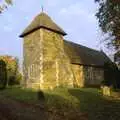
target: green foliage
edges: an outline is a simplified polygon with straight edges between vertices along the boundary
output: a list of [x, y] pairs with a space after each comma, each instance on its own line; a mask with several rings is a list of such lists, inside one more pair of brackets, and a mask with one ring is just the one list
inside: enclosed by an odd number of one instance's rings
[[110, 46], [114, 47], [117, 51], [119, 51], [120, 45], [120, 0], [95, 0], [95, 3], [96, 1], [99, 5], [99, 8], [96, 14], [97, 17], [99, 21], [99, 25], [103, 32], [108, 34], [108, 37], [104, 40], [106, 41], [108, 46], [110, 47]]
[[120, 51], [117, 51], [114, 56], [114, 61], [118, 63], [119, 66], [120, 64]]
[[12, 0], [6, 0], [4, 1], [8, 4], [12, 4]]
[[2, 89], [6, 88], [7, 82], [7, 76], [6, 63], [2, 60], [0, 60], [0, 88]]
[[120, 83], [120, 70], [119, 72], [118, 68], [115, 63], [105, 63], [104, 66], [105, 71], [103, 72], [105, 72], [104, 75], [105, 80], [102, 82], [104, 85], [112, 86], [116, 88], [119, 88], [120, 86], [119, 87]]
[[[15, 58], [14, 60], [14, 64], [11, 65], [11, 72], [12, 74], [9, 78], [9, 83], [7, 84], [11, 85], [15, 85], [20, 84], [20, 82], [22, 79], [22, 75], [19, 70], [19, 62], [18, 58]], [[10, 65], [9, 64], [9, 66], [10, 66]]]
[[4, 3], [2, 4], [0, 4], [0, 13], [1, 13], [6, 9], [8, 8], [8, 5], [12, 5], [12, 0], [4, 0]]
[[23, 78], [23, 76], [22, 75], [19, 71], [16, 76], [16, 84], [19, 84], [20, 86], [20, 83]]
[[20, 83], [22, 79], [22, 75], [19, 71], [15, 76], [10, 76], [8, 83], [8, 85], [20, 85]]
[[6, 83], [7, 85], [11, 85], [20, 84], [20, 82], [22, 79], [22, 75], [19, 71], [19, 62], [17, 58], [10, 56], [0, 56], [0, 60], [4, 61], [4, 62], [6, 65], [6, 73], [7, 71], [6, 78]]

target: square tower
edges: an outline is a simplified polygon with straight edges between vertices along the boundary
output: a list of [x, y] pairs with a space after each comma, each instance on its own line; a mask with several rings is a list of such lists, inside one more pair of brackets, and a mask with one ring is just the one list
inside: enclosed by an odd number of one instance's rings
[[72, 87], [73, 85], [73, 74], [71, 66], [69, 57], [65, 54], [64, 49], [63, 36], [67, 34], [59, 27], [59, 26], [55, 24], [49, 16], [43, 12], [36, 16], [35, 18], [32, 22], [24, 31], [24, 32], [19, 36], [24, 38], [23, 51], [24, 58], [23, 65], [23, 70], [24, 76], [23, 85], [28, 88], [42, 89], [46, 89], [50, 88], [51, 89], [60, 86], [68, 86]]

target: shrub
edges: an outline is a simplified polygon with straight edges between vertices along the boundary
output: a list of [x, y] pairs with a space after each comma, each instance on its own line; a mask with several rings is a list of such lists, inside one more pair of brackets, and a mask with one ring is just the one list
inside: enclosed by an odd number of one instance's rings
[[120, 86], [120, 72], [116, 64], [114, 63], [105, 63], [104, 65], [105, 71], [104, 72], [104, 76], [105, 80], [102, 81], [102, 83], [103, 85], [112, 86], [115, 88], [119, 88]]
[[17, 75], [15, 76], [10, 76], [9, 79], [9, 83], [7, 84], [12, 85], [20, 85], [20, 81], [22, 80], [22, 74], [21, 73], [17, 73]]

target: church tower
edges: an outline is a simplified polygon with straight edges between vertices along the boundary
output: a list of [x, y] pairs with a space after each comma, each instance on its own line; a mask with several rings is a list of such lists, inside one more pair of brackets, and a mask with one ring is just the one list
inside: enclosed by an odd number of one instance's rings
[[23, 66], [23, 70], [24, 76], [23, 85], [28, 88], [43, 89], [52, 89], [59, 86], [64, 86], [73, 87], [73, 75], [72, 70], [70, 65], [70, 61], [64, 51], [64, 45], [63, 38], [66, 34], [58, 25], [53, 22], [53, 21], [46, 13], [42, 12], [38, 15], [37, 15], [30, 25], [28, 26], [20, 36], [21, 38], [22, 36], [24, 40], [23, 49], [23, 59], [24, 57]]

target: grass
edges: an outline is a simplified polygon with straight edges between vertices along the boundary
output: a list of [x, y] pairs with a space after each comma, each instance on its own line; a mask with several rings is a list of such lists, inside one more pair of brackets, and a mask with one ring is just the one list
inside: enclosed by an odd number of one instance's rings
[[[88, 115], [89, 120], [119, 120], [120, 116], [120, 101], [114, 100], [107, 98], [106, 98], [101, 95], [99, 90], [94, 88], [87, 88], [69, 89], [61, 88], [51, 91], [47, 91], [47, 90], [43, 92], [45, 97], [45, 101], [46, 105], [50, 108], [54, 107], [55, 108], [64, 111], [76, 110], [85, 113], [89, 114]], [[8, 96], [13, 99], [16, 99], [22, 101], [33, 103], [38, 103], [39, 101], [37, 97], [37, 92], [33, 91], [29, 89], [11, 88], [10, 88], [3, 91], [0, 91], [0, 95], [7, 96]]]
[[53, 91], [44, 91], [46, 102], [49, 107], [55, 107], [55, 108], [68, 111], [68, 109], [76, 109], [79, 105], [79, 100], [73, 96], [68, 92], [68, 89], [62, 88], [61, 89], [59, 88], [57, 89], [56, 89]]
[[36, 103], [38, 101], [37, 96], [37, 95], [36, 91], [34, 91], [30, 89], [24, 89], [17, 87], [10, 87], [4, 90], [0, 91], [0, 95], [2, 95], [6, 97], [8, 97], [12, 99], [17, 99], [15, 100], [22, 101], [32, 103]]

